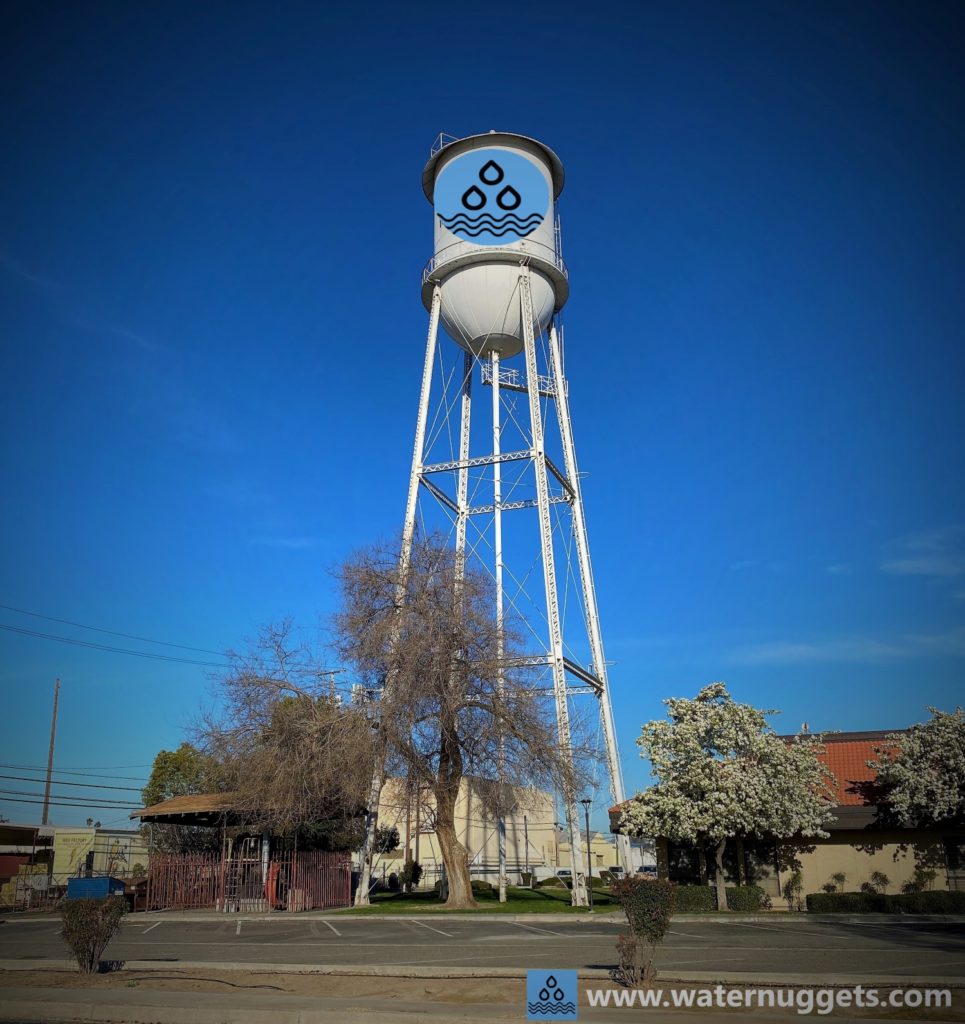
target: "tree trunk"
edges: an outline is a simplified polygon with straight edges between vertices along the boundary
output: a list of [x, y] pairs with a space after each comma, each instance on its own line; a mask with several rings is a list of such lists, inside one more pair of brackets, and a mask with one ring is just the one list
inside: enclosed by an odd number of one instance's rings
[[439, 842], [448, 883], [448, 897], [445, 904], [447, 908], [462, 909], [475, 907], [469, 872], [468, 856], [465, 846], [458, 840], [455, 822], [455, 812], [463, 775], [463, 763], [456, 718], [451, 709], [445, 706], [440, 716], [440, 749], [434, 789], [436, 804], [436, 834]]
[[725, 838], [718, 843], [715, 850], [715, 881], [717, 905], [718, 912], [724, 912], [728, 911], [726, 896], [726, 886], [724, 870], [724, 855], [727, 840]]
[[467, 851], [461, 842], [456, 837], [455, 829], [437, 822], [436, 833], [440, 846], [448, 884], [448, 897], [445, 904], [447, 908], [472, 908], [476, 905], [472, 893]]

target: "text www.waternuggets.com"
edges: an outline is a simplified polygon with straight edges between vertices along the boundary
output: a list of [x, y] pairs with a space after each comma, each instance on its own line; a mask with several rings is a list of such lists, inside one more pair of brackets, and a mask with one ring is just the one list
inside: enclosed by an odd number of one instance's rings
[[865, 1008], [950, 1008], [952, 992], [948, 989], [892, 989], [884, 991], [859, 985], [848, 988], [741, 988], [718, 985], [713, 987], [689, 989], [586, 989], [589, 1007], [635, 1008], [752, 1009], [792, 1008], [800, 1015], [814, 1014], [827, 1015], [836, 1009]]

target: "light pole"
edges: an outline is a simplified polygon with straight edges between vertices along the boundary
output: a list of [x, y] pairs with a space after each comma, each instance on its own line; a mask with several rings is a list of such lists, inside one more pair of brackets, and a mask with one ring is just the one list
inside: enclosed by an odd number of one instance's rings
[[592, 803], [592, 799], [587, 797], [580, 800], [585, 812], [585, 826], [587, 858], [587, 889], [590, 909], [592, 912], [593, 907], [592, 876], [592, 862], [590, 848], [590, 831], [589, 816]]

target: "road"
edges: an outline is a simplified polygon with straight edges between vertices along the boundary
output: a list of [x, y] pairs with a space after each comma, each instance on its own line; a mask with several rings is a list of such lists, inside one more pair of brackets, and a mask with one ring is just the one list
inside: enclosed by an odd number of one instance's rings
[[[225, 920], [184, 922], [173, 919], [130, 918], [105, 954], [112, 959], [128, 960], [280, 963], [357, 966], [608, 968], [614, 964], [614, 942], [622, 927], [610, 922], [538, 922], [389, 918], [298, 919], [280, 915], [275, 920]], [[673, 926], [656, 964], [664, 971], [835, 975], [869, 979], [877, 976], [965, 978], [965, 926], [953, 923], [763, 921], [703, 922], [689, 918]], [[0, 925], [0, 960], [64, 959], [56, 918], [40, 920], [13, 920]]]

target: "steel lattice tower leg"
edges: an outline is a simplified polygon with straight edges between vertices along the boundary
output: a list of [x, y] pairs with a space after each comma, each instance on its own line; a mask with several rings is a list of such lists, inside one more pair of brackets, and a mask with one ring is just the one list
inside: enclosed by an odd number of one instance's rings
[[[614, 721], [593, 576], [581, 494], [580, 479], [576, 458], [566, 385], [563, 373], [560, 341], [555, 321], [549, 329], [549, 356], [555, 388], [557, 414], [564, 455], [565, 472], [573, 491], [572, 513], [586, 620], [586, 628], [593, 660], [593, 668], [603, 687], [598, 696], [612, 800], [616, 806], [625, 800], [620, 760]], [[630, 874], [631, 864], [629, 837], [618, 833], [617, 844], [619, 859], [626, 873]]]
[[587, 906], [588, 896], [573, 767], [566, 676], [555, 564], [544, 436], [541, 414], [538, 373], [529, 268], [523, 265], [520, 277], [520, 296], [534, 467], [549, 637], [549, 659], [552, 671], [560, 749], [567, 762], [564, 766], [569, 776], [564, 782], [563, 796], [570, 836], [573, 879], [572, 902], [574, 906]]
[[[425, 438], [430, 398], [432, 373], [436, 350], [441, 304], [441, 287], [436, 285], [433, 292], [414, 442], [406, 509], [400, 548], [400, 591], [404, 586], [411, 559], [411, 553], [415, 530], [418, 493], [424, 456]], [[360, 876], [354, 902], [356, 906], [368, 905], [371, 882], [371, 871], [381, 792], [384, 781], [384, 759], [378, 758], [374, 768], [367, 811], [366, 834], [360, 854]], [[391, 680], [386, 680], [385, 689], [391, 687]], [[400, 602], [403, 595], [397, 595]]]

